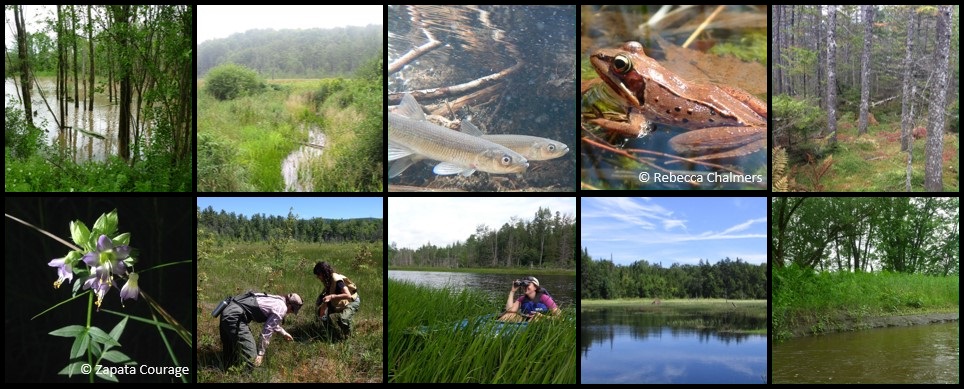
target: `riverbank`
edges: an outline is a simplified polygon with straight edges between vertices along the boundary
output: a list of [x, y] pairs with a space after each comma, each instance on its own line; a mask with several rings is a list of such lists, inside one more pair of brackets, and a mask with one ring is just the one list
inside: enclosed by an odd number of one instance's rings
[[856, 331], [875, 328], [912, 326], [955, 321], [959, 321], [959, 312], [927, 312], [916, 314], [908, 314], [877, 316], [865, 316], [848, 312], [838, 312], [797, 316], [799, 319], [793, 327], [778, 334], [778, 339], [819, 335], [828, 333]]
[[772, 329], [776, 340], [833, 332], [852, 331], [870, 328], [931, 323], [957, 319], [959, 308], [959, 279], [956, 275], [947, 277], [886, 272], [874, 273], [822, 272], [792, 266], [773, 270], [772, 281]]

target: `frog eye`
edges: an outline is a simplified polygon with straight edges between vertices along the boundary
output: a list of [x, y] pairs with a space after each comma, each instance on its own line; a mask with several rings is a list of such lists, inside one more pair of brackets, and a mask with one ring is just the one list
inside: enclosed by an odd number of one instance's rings
[[629, 72], [632, 68], [632, 61], [626, 55], [620, 54], [614, 58], [613, 62], [613, 66], [615, 70], [619, 73], [624, 74]]
[[510, 156], [504, 155], [501, 160], [502, 165], [509, 165], [511, 162], [512, 160]]

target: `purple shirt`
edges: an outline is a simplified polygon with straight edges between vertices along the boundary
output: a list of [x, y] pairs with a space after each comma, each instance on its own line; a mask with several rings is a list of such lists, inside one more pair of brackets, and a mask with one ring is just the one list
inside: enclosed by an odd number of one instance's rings
[[263, 356], [270, 342], [270, 338], [274, 332], [278, 332], [285, 336], [291, 336], [281, 327], [282, 321], [287, 312], [287, 306], [285, 296], [268, 295], [266, 296], [256, 296], [256, 300], [259, 307], [267, 318], [261, 333], [261, 344], [258, 350], [258, 355]]
[[[547, 307], [550, 312], [558, 308], [552, 299], [548, 294], [542, 294], [536, 297], [539, 297], [539, 301]], [[524, 294], [516, 300], [521, 306], [527, 297]]]

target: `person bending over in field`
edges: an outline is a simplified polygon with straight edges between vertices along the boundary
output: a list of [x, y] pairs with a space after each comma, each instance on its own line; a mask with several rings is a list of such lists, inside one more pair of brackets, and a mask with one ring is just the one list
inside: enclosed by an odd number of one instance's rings
[[[541, 287], [537, 278], [530, 276], [514, 281], [509, 293], [505, 310], [497, 320], [508, 322], [517, 322], [534, 320], [546, 315], [556, 316], [561, 312], [546, 289]], [[514, 298], [514, 293], [520, 288], [524, 289], [524, 294], [517, 299]]]
[[[288, 313], [297, 314], [303, 304], [301, 297], [295, 293], [291, 293], [285, 296], [273, 295], [263, 293], [247, 292], [247, 293], [225, 299], [220, 307], [220, 331], [224, 369], [237, 365], [239, 357], [248, 367], [261, 365], [272, 335], [277, 332], [289, 341], [293, 340], [292, 336], [282, 328], [283, 319]], [[252, 321], [264, 324], [261, 334], [261, 340], [260, 347], [255, 348], [255, 341], [248, 325]]]
[[360, 305], [360, 298], [355, 284], [347, 277], [334, 271], [330, 264], [326, 262], [317, 262], [312, 272], [324, 284], [324, 290], [318, 297], [316, 301], [318, 317], [328, 333], [338, 332], [343, 339], [351, 335], [353, 318]]

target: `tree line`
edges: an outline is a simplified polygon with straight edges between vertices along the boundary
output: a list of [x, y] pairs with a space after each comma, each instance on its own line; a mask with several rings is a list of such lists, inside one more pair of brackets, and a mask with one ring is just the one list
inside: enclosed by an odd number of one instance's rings
[[714, 298], [737, 299], [767, 299], [769, 294], [768, 267], [767, 263], [756, 265], [744, 262], [740, 259], [732, 260], [728, 257], [712, 265], [709, 260], [701, 260], [695, 265], [673, 263], [669, 268], [664, 268], [661, 263], [651, 263], [641, 260], [628, 265], [619, 265], [610, 260], [594, 260], [585, 247], [582, 252], [580, 269], [581, 299], [657, 298]]
[[416, 249], [398, 247], [393, 241], [389, 248], [389, 266], [408, 266], [453, 268], [508, 267], [532, 267], [566, 269], [574, 269], [576, 226], [572, 215], [553, 212], [548, 208], [540, 207], [530, 221], [519, 217], [511, 217], [510, 221], [497, 228], [482, 224], [477, 225], [475, 233], [470, 235], [466, 240], [443, 246], [437, 246], [429, 242]]
[[382, 25], [370, 25], [363, 27], [352, 26], [328, 29], [281, 30], [267, 29], [257, 29], [231, 35], [227, 38], [205, 41], [198, 46], [198, 77], [202, 77], [211, 69], [223, 63], [235, 63], [252, 69], [268, 78], [314, 78], [343, 77], [352, 75], [357, 68], [374, 56], [381, 54], [383, 37]]
[[900, 197], [862, 198], [778, 197], [771, 200], [771, 240], [770, 255], [776, 268], [797, 266], [808, 269], [860, 272], [886, 271], [940, 275], [959, 274], [959, 198], [914, 198]]
[[382, 219], [372, 218], [334, 219], [321, 218], [299, 219], [291, 211], [287, 217], [271, 215], [255, 214], [250, 217], [225, 211], [216, 212], [213, 207], [209, 206], [203, 210], [198, 207], [198, 225], [222, 239], [231, 241], [254, 242], [264, 242], [281, 237], [289, 237], [295, 241], [316, 243], [325, 242], [373, 242], [381, 240], [383, 236], [383, 226]]

